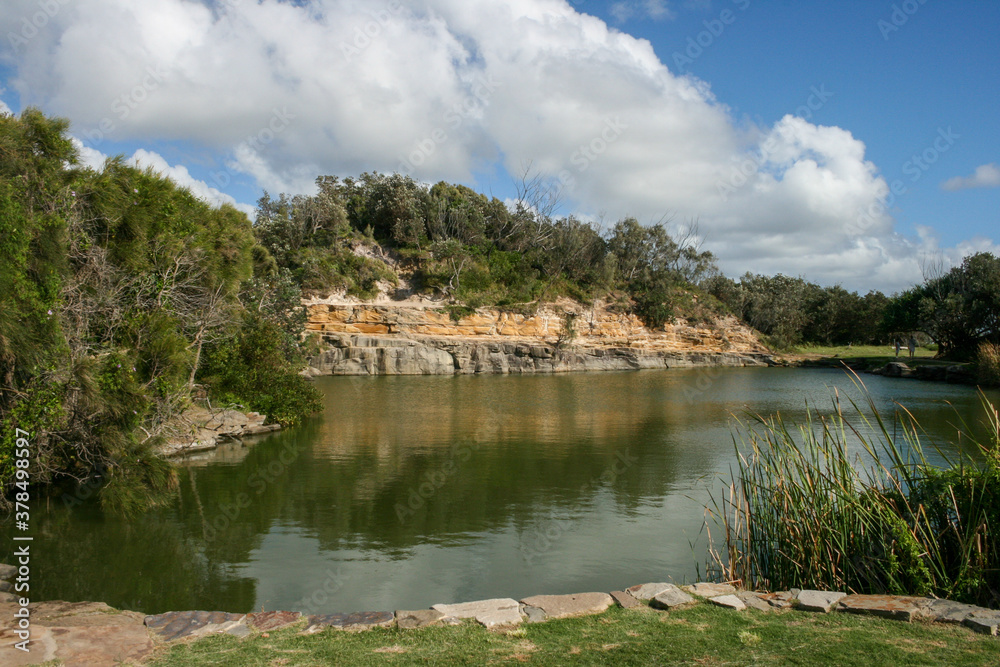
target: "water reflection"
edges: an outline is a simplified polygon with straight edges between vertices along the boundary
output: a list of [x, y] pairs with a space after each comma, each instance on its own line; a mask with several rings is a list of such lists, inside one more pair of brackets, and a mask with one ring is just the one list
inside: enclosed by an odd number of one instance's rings
[[[854, 391], [849, 378], [839, 371], [775, 369], [730, 369], [713, 374], [703, 370], [517, 377], [320, 378], [326, 401], [324, 414], [297, 429], [184, 462], [173, 502], [129, 523], [104, 515], [90, 503], [67, 508], [57, 501], [33, 518], [38, 527], [33, 560], [37, 598], [89, 599], [146, 612], [195, 608], [244, 612], [263, 607], [319, 612], [426, 607], [434, 603], [489, 597], [615, 589], [644, 580], [691, 579], [705, 555], [700, 532], [707, 489], [733, 461], [731, 417], [745, 410], [802, 419], [805, 403], [828, 409], [832, 387]], [[881, 409], [891, 416], [896, 400], [914, 411], [932, 438], [943, 441], [954, 435], [956, 411], [974, 422], [978, 398], [970, 388], [865, 377]]]

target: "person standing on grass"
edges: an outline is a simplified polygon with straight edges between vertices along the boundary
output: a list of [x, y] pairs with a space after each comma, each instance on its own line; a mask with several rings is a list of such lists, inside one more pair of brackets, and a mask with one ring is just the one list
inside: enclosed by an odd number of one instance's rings
[[909, 357], [912, 359], [915, 355], [916, 343], [915, 339], [912, 335], [909, 339], [908, 344]]
[[896, 339], [894, 344], [895, 350], [895, 357], [898, 359], [901, 347], [900, 339]]

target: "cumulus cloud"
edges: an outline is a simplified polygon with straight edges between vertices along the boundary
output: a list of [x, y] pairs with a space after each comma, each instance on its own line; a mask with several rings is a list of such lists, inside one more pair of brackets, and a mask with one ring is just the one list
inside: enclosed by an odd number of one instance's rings
[[[193, 195], [209, 204], [217, 207], [223, 204], [229, 204], [244, 212], [253, 220], [255, 213], [254, 206], [237, 202], [233, 197], [192, 176], [185, 165], [171, 165], [158, 153], [139, 148], [126, 162], [140, 169], [150, 168], [157, 173], [190, 190]], [[80, 139], [71, 136], [71, 141], [77, 150], [81, 165], [98, 171], [103, 169], [108, 156], [98, 150], [85, 145]]]
[[972, 188], [983, 188], [1000, 187], [1000, 167], [995, 163], [980, 165], [970, 177], [954, 177], [942, 183], [941, 188], [947, 191], [955, 191]]
[[[902, 288], [918, 279], [923, 240], [900, 237], [883, 202], [889, 189], [859, 139], [843, 128], [819, 126], [790, 115], [769, 127], [736, 121], [704, 80], [670, 71], [650, 45], [577, 10], [566, 0], [417, 0], [413, 2], [342, 0], [227, 2], [80, 0], [62, 7], [45, 28], [7, 60], [16, 73], [10, 83], [25, 102], [74, 119], [74, 132], [96, 151], [104, 141], [187, 141], [212, 152], [229, 171], [247, 174], [268, 191], [311, 192], [317, 174], [351, 175], [370, 170], [407, 172], [419, 181], [473, 181], [473, 174], [500, 166], [515, 178], [530, 163], [574, 211], [587, 218], [603, 212], [610, 221], [627, 214], [653, 221], [668, 213], [679, 221], [699, 220], [701, 232], [727, 272], [782, 272], [851, 287]], [[9, 0], [0, 24], [3, 35], [34, 5], [33, 0]], [[624, 3], [635, 12], [668, 18], [670, 6], [664, 1]], [[161, 164], [177, 181], [194, 180], [185, 168]], [[225, 194], [203, 183], [202, 195], [220, 200]]]
[[192, 176], [184, 165], [170, 165], [162, 156], [155, 152], [139, 148], [128, 161], [139, 168], [151, 168], [156, 172], [180, 185], [189, 189], [195, 196], [212, 205], [217, 207], [223, 204], [229, 204], [244, 212], [253, 220], [255, 213], [255, 208], [250, 205], [238, 203], [233, 197]]
[[0, 99], [0, 116], [9, 115], [14, 115], [13, 112], [7, 104]]

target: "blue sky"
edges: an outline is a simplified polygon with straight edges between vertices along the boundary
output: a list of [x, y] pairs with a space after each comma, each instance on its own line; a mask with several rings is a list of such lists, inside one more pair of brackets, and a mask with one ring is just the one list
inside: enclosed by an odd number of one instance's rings
[[780, 272], [853, 289], [896, 291], [919, 281], [927, 263], [955, 264], [972, 251], [999, 251], [1000, 231], [1000, 3], [985, 1], [765, 2], [761, 0], [489, 0], [302, 0], [165, 0], [155, 3], [102, 0], [10, 0], [0, 14], [0, 99], [13, 113], [30, 104], [70, 119], [85, 161], [98, 166], [105, 155], [119, 154], [168, 174], [210, 201], [235, 203], [249, 213], [260, 192], [310, 192], [316, 175], [403, 170], [422, 181], [453, 180], [509, 200], [515, 193], [512, 183], [529, 167], [560, 200], [560, 210], [608, 225], [628, 214], [648, 223], [666, 216], [678, 229], [694, 224], [727, 275]]

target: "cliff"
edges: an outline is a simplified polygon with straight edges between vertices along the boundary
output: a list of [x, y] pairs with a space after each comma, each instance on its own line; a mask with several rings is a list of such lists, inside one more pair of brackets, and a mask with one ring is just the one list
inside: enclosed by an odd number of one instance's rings
[[536, 373], [678, 367], [767, 365], [771, 356], [752, 331], [731, 317], [699, 327], [682, 322], [669, 325], [662, 331], [649, 331], [635, 315], [615, 312], [599, 303], [590, 308], [568, 301], [545, 305], [531, 315], [492, 309], [479, 309], [455, 320], [442, 308], [419, 302], [363, 304], [313, 300], [306, 303], [309, 314], [306, 330], [320, 334], [325, 350], [308, 360], [310, 375], [400, 375], [495, 373]]

